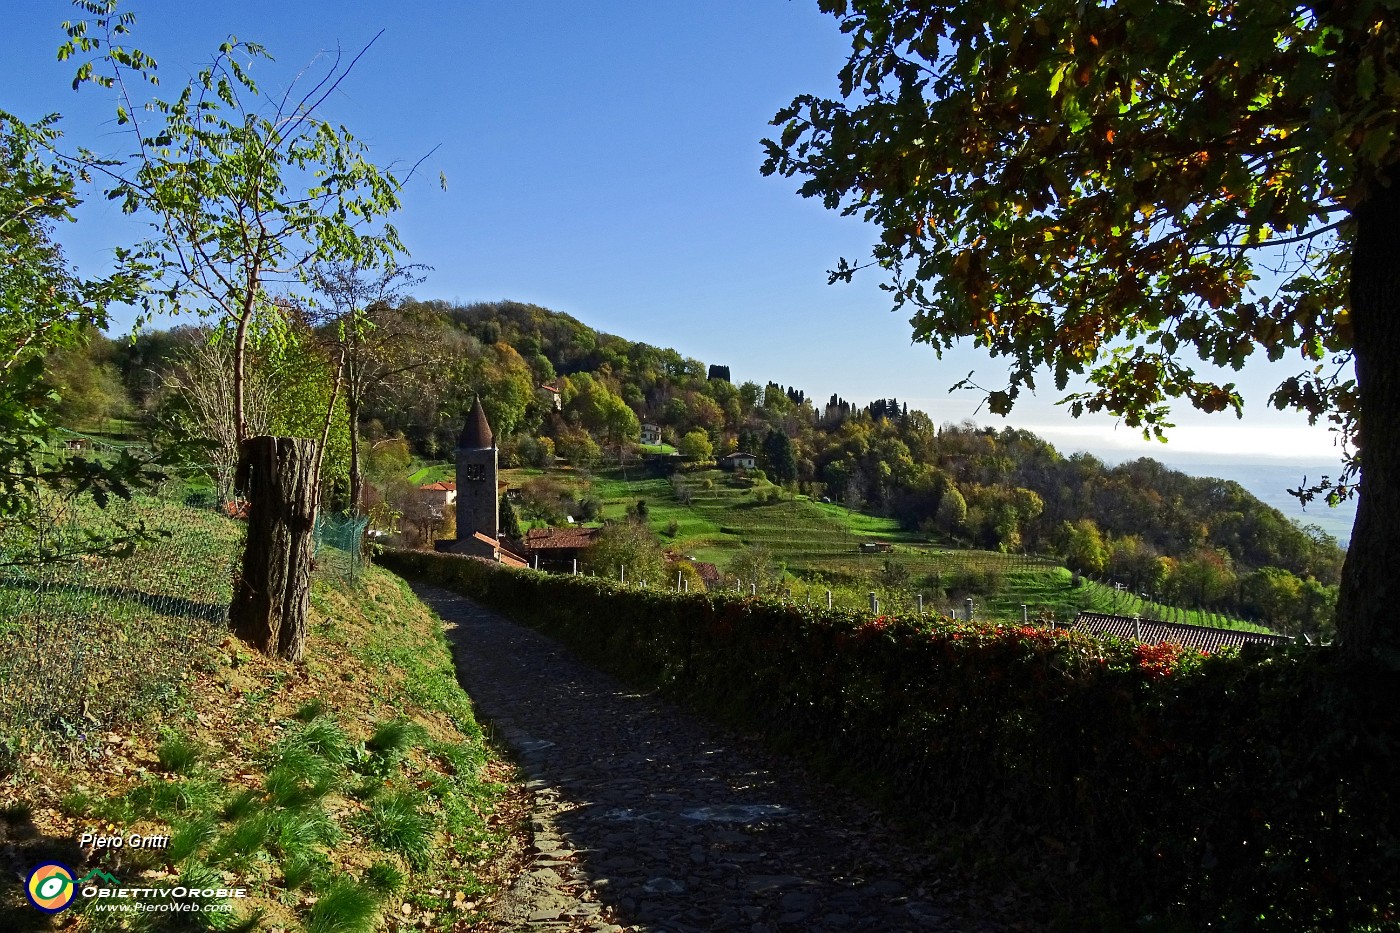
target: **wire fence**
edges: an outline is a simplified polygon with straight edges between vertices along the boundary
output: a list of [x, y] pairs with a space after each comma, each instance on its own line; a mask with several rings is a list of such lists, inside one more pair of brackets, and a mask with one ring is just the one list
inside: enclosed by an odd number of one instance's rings
[[218, 642], [225, 632], [233, 563], [243, 533], [242, 526], [213, 512], [190, 509], [169, 495], [137, 496], [103, 510], [83, 498], [55, 506], [52, 534], [69, 535], [116, 530], [116, 522], [139, 522], [159, 536], [125, 556], [84, 557], [56, 564], [7, 566], [0, 573], [0, 754], [17, 754], [35, 743], [52, 742], [76, 753], [95, 742], [102, 732], [169, 701], [207, 647]]
[[[152, 535], [129, 553], [115, 556], [87, 556], [48, 565], [15, 562], [29, 541], [7, 540], [7, 530], [0, 524], [0, 775], [15, 757], [41, 746], [77, 755], [94, 746], [102, 734], [176, 701], [186, 681], [227, 633], [231, 583], [241, 555], [246, 525], [219, 508], [202, 486], [173, 481], [152, 494], [114, 501], [101, 510], [88, 497], [45, 502], [44, 534], [76, 541], [140, 524]], [[364, 571], [365, 518], [322, 515], [315, 524], [315, 575], [356, 585]]]
[[313, 534], [314, 547], [313, 554], [318, 575], [337, 578], [343, 582], [354, 585], [360, 582], [366, 566], [365, 540], [369, 522], [367, 517], [344, 514], [340, 515], [322, 512], [318, 514]]

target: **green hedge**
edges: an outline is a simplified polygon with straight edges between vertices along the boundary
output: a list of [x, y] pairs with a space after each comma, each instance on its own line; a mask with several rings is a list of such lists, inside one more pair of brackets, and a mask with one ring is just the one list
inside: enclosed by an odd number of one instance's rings
[[1397, 683], [1383, 675], [1340, 677], [1323, 650], [1276, 650], [1210, 657], [1174, 648], [1102, 642], [1062, 630], [834, 612], [762, 599], [625, 589], [605, 580], [502, 569], [481, 561], [423, 552], [388, 552], [379, 562], [405, 576], [448, 587], [561, 639], [582, 657], [638, 686], [658, 688], [703, 712], [747, 726], [819, 763], [947, 840], [959, 838], [1010, 853], [1051, 875], [1071, 915], [1097, 911], [1102, 922], [1157, 929], [1396, 929], [1400, 863]]

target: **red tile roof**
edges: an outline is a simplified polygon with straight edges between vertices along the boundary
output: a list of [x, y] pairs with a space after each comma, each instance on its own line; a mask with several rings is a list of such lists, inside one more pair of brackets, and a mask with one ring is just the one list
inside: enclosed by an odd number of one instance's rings
[[1261, 633], [1149, 620], [1139, 620], [1129, 617], [1082, 611], [1070, 628], [1092, 635], [1108, 635], [1145, 644], [1169, 642], [1206, 651], [1214, 651], [1223, 646], [1241, 646], [1252, 643], [1271, 645], [1289, 644], [1292, 640], [1288, 637]]
[[715, 564], [696, 560], [667, 550], [666, 557], [668, 563], [675, 564], [682, 562], [688, 562], [697, 572], [702, 581], [709, 587], [720, 582], [721, 576], [720, 572]]
[[419, 487], [421, 490], [440, 491], [456, 491], [456, 486], [455, 481], [441, 481], [430, 484], [426, 484]]

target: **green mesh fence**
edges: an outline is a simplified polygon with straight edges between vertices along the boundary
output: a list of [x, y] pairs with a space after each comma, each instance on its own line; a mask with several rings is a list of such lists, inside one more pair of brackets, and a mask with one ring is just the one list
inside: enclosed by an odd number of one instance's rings
[[314, 557], [317, 575], [334, 577], [349, 583], [358, 583], [365, 568], [364, 540], [369, 520], [363, 516], [327, 514], [323, 512], [318, 515], [314, 530]]
[[[171, 482], [159, 490], [99, 509], [90, 499], [45, 501], [41, 532], [52, 540], [82, 538], [140, 524], [159, 535], [124, 557], [86, 557], [40, 567], [13, 563], [35, 543], [0, 521], [0, 774], [5, 770], [5, 759], [42, 743], [80, 753], [104, 732], [171, 702], [211, 648], [225, 638], [232, 581], [246, 533], [244, 522], [228, 517], [239, 509], [219, 507], [211, 485], [198, 479]], [[315, 524], [316, 576], [357, 581], [365, 568], [361, 547], [366, 520], [326, 515]], [[106, 443], [100, 438], [72, 435], [60, 441], [75, 455], [101, 456]]]
[[66, 535], [114, 529], [117, 523], [138, 521], [161, 536], [123, 557], [86, 557], [53, 565], [0, 567], [0, 752], [16, 753], [37, 742], [65, 743], [76, 752], [106, 730], [169, 700], [208, 648], [222, 639], [226, 628], [232, 570], [243, 536], [243, 526], [207, 509], [195, 509], [183, 504], [184, 491], [171, 488], [166, 495], [140, 496], [102, 510], [86, 499], [53, 504], [49, 534]]

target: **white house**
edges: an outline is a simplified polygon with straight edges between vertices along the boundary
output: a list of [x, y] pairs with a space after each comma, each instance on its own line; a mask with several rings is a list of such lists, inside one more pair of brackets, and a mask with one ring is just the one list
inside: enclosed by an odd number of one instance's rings
[[721, 468], [726, 470], [751, 469], [756, 468], [756, 455], [744, 452], [735, 452], [719, 459], [718, 463]]
[[650, 423], [643, 423], [641, 426], [640, 443], [644, 445], [659, 445], [661, 442], [661, 430], [660, 426]]
[[447, 507], [455, 503], [457, 496], [456, 483], [452, 481], [445, 481], [419, 486], [419, 494], [423, 501], [437, 514], [442, 514]]

